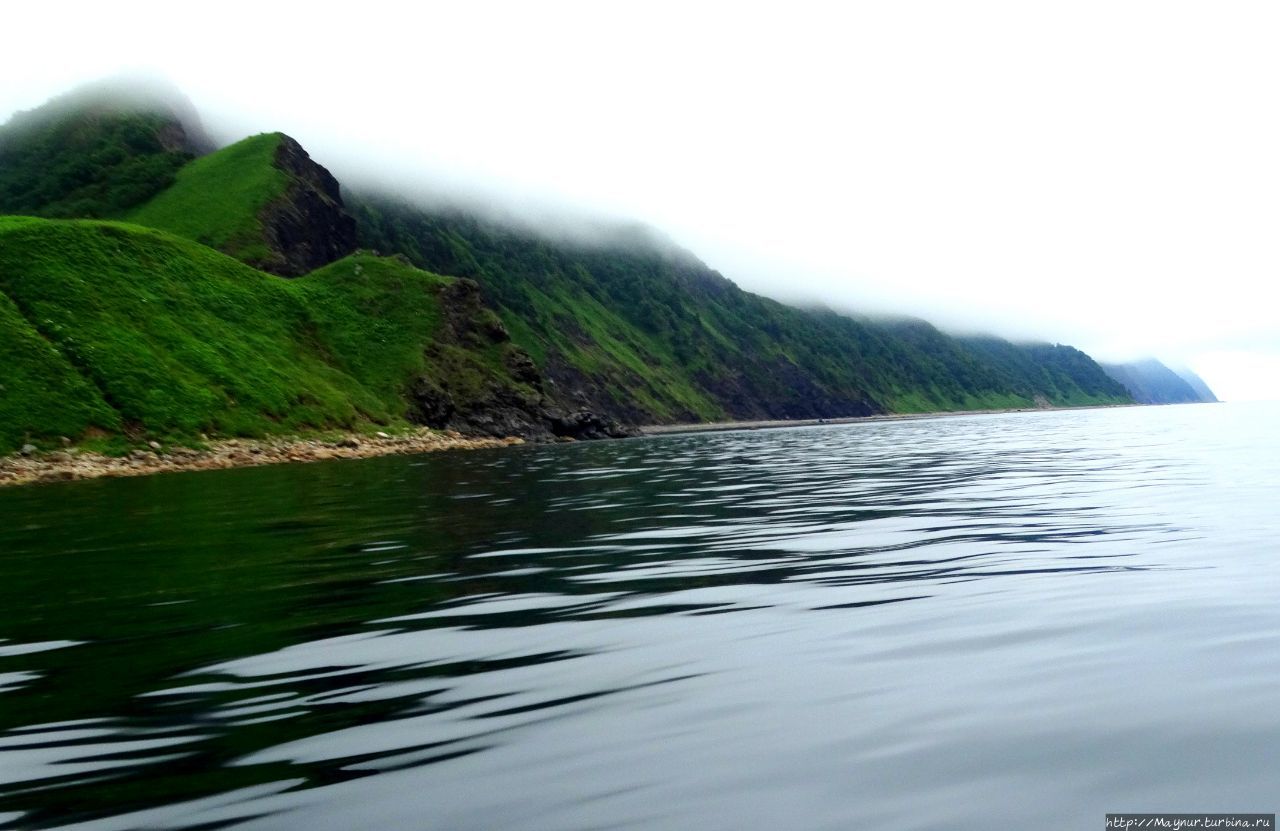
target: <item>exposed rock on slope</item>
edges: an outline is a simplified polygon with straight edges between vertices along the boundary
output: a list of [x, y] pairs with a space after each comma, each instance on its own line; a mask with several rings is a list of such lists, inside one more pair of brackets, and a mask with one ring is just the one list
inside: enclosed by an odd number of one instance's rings
[[[427, 363], [433, 370], [420, 376], [411, 387], [408, 420], [430, 427], [456, 430], [470, 435], [515, 436], [533, 440], [603, 438], [631, 435], [635, 432], [589, 410], [566, 411], [548, 401], [542, 376], [528, 354], [512, 343], [508, 331], [496, 314], [484, 306], [478, 283], [465, 279], [452, 282], [439, 292], [443, 321], [427, 351]], [[516, 382], [497, 384], [478, 378], [463, 366], [469, 355], [490, 353], [503, 368], [502, 376]]]
[[477, 284], [423, 272], [398, 259], [358, 252], [294, 281], [274, 278], [201, 245], [164, 232], [118, 223], [0, 216], [0, 454], [32, 445], [41, 450], [58, 449], [63, 440], [190, 440], [200, 435], [264, 436], [336, 429], [359, 431], [402, 427], [412, 422], [490, 436], [581, 437], [621, 432], [597, 416], [554, 410], [544, 399], [542, 377], [493, 313], [482, 305]]
[[0, 129], [0, 213], [73, 218], [120, 218], [168, 230], [223, 251], [255, 267], [278, 275], [296, 277], [346, 256], [356, 248], [356, 222], [344, 209], [338, 181], [293, 139], [280, 133], [252, 137], [215, 152], [191, 103], [172, 89], [99, 84], [62, 96], [35, 110], [18, 114]]
[[173, 232], [217, 249], [263, 271], [283, 276], [296, 277], [335, 261], [356, 250], [356, 221], [345, 211], [337, 181], [325, 168], [313, 161], [296, 141], [280, 132], [251, 137], [191, 162], [179, 171], [172, 186], [129, 215], [129, 221]]
[[530, 354], [553, 384], [548, 391], [555, 400], [640, 423], [860, 416], [874, 413], [1033, 407], [1042, 399], [1055, 406], [1130, 403], [1129, 395], [1084, 354], [1067, 347], [956, 339], [921, 321], [891, 323], [792, 307], [746, 292], [686, 252], [642, 234], [621, 233], [577, 241], [501, 225], [459, 208], [414, 205], [394, 197], [350, 197], [347, 208], [357, 217], [364, 247], [403, 253], [420, 268], [477, 280], [520, 346]]
[[357, 242], [357, 223], [344, 209], [338, 181], [324, 167], [313, 161], [303, 148], [292, 138], [282, 135], [275, 152], [274, 166], [288, 175], [290, 180], [284, 194], [263, 207], [260, 214], [264, 238], [272, 256], [257, 266], [261, 269], [284, 276], [299, 276], [343, 257], [355, 250]]

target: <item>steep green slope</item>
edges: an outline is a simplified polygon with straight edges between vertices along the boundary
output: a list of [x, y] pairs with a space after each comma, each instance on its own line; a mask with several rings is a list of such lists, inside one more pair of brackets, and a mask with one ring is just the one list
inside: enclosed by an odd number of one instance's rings
[[270, 202], [283, 196], [288, 184], [287, 175], [272, 164], [283, 134], [273, 133], [253, 136], [217, 152], [193, 161], [180, 170], [173, 185], [127, 216], [130, 222], [169, 231], [217, 249], [245, 262], [264, 259], [269, 255], [259, 214]]
[[984, 360], [1004, 377], [1017, 394], [1046, 401], [1057, 406], [1080, 406], [1102, 403], [1132, 403], [1125, 388], [1109, 377], [1095, 361], [1082, 351], [1066, 345], [1042, 343], [1014, 344], [994, 337], [972, 337], [959, 339], [963, 345]]
[[354, 251], [356, 235], [354, 220], [344, 212], [338, 184], [325, 169], [314, 162], [294, 140], [278, 132], [250, 137], [187, 164], [178, 172], [174, 184], [128, 215], [128, 221], [172, 232], [221, 251], [259, 269], [286, 276], [299, 276]]
[[1081, 353], [1070, 359], [1050, 348], [1018, 346], [989, 338], [999, 349], [950, 337], [921, 322], [878, 323], [825, 312], [798, 309], [743, 291], [684, 251], [630, 235], [593, 245], [558, 242], [484, 222], [455, 211], [425, 210], [387, 199], [366, 198], [352, 201], [363, 245], [385, 251], [400, 251], [421, 268], [476, 278], [495, 301], [515, 340], [535, 357], [561, 394], [637, 421], [838, 416], [873, 413], [1128, 402], [1128, 396]]
[[32, 438], [48, 436], [81, 436], [93, 430], [112, 431], [121, 427], [119, 416], [103, 399], [99, 391], [76, 371], [56, 347], [31, 325], [7, 296], [0, 294], [0, 452], [17, 448]]
[[551, 433], [570, 435], [575, 430], [552, 423], [560, 414], [544, 407], [541, 377], [527, 355], [513, 343], [498, 317], [482, 304], [477, 283], [437, 276], [414, 269], [406, 260], [358, 253], [289, 284], [308, 310], [308, 337], [321, 344], [332, 362], [377, 396], [388, 412], [400, 412], [415, 423], [490, 434], [545, 437]]
[[490, 395], [497, 389], [514, 398], [535, 396], [539, 378], [523, 376], [503, 360], [512, 348], [494, 337], [449, 363], [432, 358], [456, 345], [459, 316], [480, 331], [494, 323], [481, 310], [452, 302], [460, 281], [424, 273], [401, 261], [358, 254], [297, 282], [280, 280], [195, 243], [155, 230], [108, 222], [42, 220], [0, 217], [0, 359], [0, 386], [0, 449], [11, 449], [24, 440], [82, 435], [91, 428], [160, 435], [192, 436], [200, 432], [247, 435], [402, 422], [419, 406], [412, 392], [423, 383], [450, 388], [460, 409], [468, 406], [467, 394]]

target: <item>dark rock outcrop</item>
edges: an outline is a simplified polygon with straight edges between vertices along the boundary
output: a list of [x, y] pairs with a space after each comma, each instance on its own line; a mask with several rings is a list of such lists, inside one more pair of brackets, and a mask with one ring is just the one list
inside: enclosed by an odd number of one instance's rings
[[282, 136], [275, 155], [274, 166], [288, 175], [290, 182], [283, 197], [267, 205], [260, 216], [265, 241], [272, 254], [266, 261], [254, 264], [264, 270], [286, 277], [300, 276], [352, 253], [357, 247], [357, 222], [344, 209], [339, 183], [326, 168], [313, 161], [299, 143], [287, 136]]
[[568, 414], [554, 409], [544, 410], [552, 433], [558, 438], [571, 438], [576, 440], [589, 439], [620, 438], [637, 435], [638, 431], [633, 428], [629, 428], [589, 410], [579, 410]]
[[[638, 431], [585, 408], [561, 407], [546, 392], [544, 378], [528, 354], [511, 342], [510, 335], [500, 318], [484, 304], [478, 283], [463, 278], [441, 289], [442, 326], [435, 341], [427, 351], [428, 365], [445, 370], [417, 378], [410, 390], [409, 421], [430, 427], [455, 430], [466, 435], [497, 437], [515, 436], [532, 441], [615, 438], [637, 435]], [[465, 364], [474, 356], [496, 354], [504, 371], [487, 379], [477, 377]]]

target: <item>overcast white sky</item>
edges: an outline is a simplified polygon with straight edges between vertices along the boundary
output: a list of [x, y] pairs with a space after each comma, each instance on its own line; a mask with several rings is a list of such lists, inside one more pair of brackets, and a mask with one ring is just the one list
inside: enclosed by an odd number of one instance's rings
[[1191, 365], [1226, 399], [1280, 398], [1280, 48], [1280, 4], [1237, 2], [896, 2], [815, 4], [577, 3], [185, 3], [157, 2], [22, 4], [8, 9], [0, 68], [0, 119], [89, 80], [124, 71], [158, 71], [184, 90], [213, 126], [244, 133], [283, 129], [338, 172], [362, 165], [558, 200], [655, 224], [745, 288], [786, 299], [820, 299], [835, 307], [909, 312], [945, 326], [1073, 343], [1102, 360], [1155, 356]]

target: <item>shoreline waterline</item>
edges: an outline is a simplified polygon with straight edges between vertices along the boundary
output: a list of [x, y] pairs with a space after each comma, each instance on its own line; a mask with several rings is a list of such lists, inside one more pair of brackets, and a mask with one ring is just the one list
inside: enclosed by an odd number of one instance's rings
[[[125, 456], [111, 456], [71, 446], [62, 450], [0, 456], [0, 488], [33, 484], [259, 466], [428, 453], [449, 450], [471, 450], [514, 446], [526, 443], [518, 437], [468, 437], [456, 432], [423, 428], [395, 435], [346, 433], [338, 437], [272, 437], [257, 439], [210, 439], [205, 449], [156, 447], [136, 449]], [[640, 437], [684, 434], [917, 420], [969, 415], [1013, 414], [1142, 406], [1134, 403], [1069, 407], [1018, 408], [882, 414], [821, 419], [794, 419], [735, 421], [639, 426]]]
[[643, 436], [650, 436], [689, 433], [733, 431], [828, 425], [838, 425], [940, 418], [960, 416], [1030, 413], [1055, 412], [1067, 410], [1088, 410], [1146, 406], [1141, 404], [1098, 404], [1091, 405], [1060, 407], [1037, 407], [946, 411], [907, 413], [888, 413], [871, 415], [834, 418], [757, 420], [674, 424], [664, 425], [643, 425], [638, 428]]
[[336, 438], [294, 437], [210, 440], [204, 449], [150, 445], [149, 449], [137, 449], [124, 456], [112, 456], [71, 447], [62, 450], [0, 457], [0, 487], [45, 483], [261, 466], [427, 453], [449, 450], [473, 450], [521, 445], [525, 440], [516, 437], [496, 438], [466, 437], [455, 431], [438, 431], [425, 428], [405, 433], [368, 435], [349, 433]]

